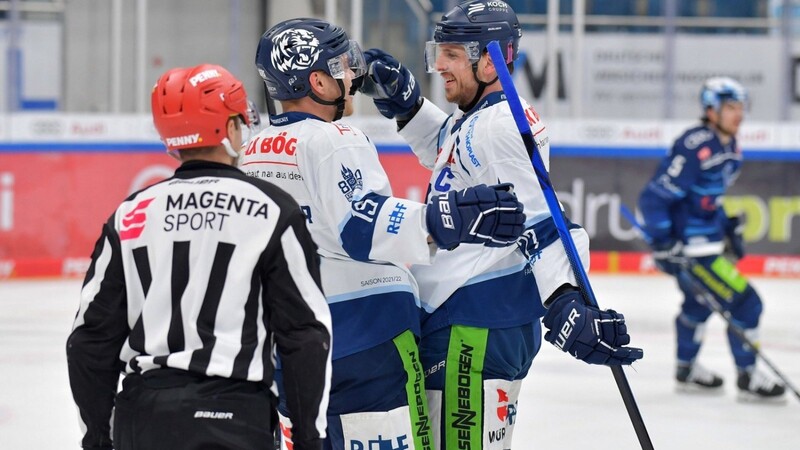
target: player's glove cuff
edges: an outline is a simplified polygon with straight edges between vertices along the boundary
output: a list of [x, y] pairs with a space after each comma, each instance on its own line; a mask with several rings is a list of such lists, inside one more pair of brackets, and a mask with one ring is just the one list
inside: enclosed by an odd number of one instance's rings
[[624, 316], [613, 310], [602, 311], [595, 307], [586, 305], [580, 293], [573, 290], [562, 294], [551, 303], [542, 323], [549, 329], [544, 337], [549, 342], [578, 359], [590, 364], [607, 365], [628, 365], [643, 357], [642, 349], [624, 346], [630, 343], [630, 337], [627, 332]]

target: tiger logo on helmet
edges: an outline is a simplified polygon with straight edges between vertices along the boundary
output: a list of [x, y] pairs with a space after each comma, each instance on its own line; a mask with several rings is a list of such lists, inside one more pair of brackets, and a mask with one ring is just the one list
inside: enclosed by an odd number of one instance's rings
[[295, 70], [305, 70], [311, 68], [317, 61], [322, 51], [320, 47], [320, 42], [314, 34], [308, 30], [297, 28], [291, 28], [283, 31], [272, 37], [273, 46], [270, 58], [272, 65], [279, 71], [285, 73]]

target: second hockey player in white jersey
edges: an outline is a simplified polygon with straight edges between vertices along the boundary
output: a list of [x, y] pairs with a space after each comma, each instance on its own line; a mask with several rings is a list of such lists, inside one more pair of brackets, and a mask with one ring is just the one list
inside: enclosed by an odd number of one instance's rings
[[[626, 365], [643, 356], [640, 349], [625, 347], [630, 341], [621, 313], [602, 311], [584, 304], [549, 210], [485, 46], [497, 39], [507, 56], [509, 69], [517, 55], [521, 31], [515, 12], [503, 1], [470, 1], [457, 5], [436, 24], [434, 40], [426, 44], [427, 70], [442, 75], [447, 100], [459, 106], [450, 117], [422, 96], [411, 72], [389, 55], [379, 49], [368, 50], [369, 74], [362, 91], [375, 97], [375, 104], [384, 116], [396, 119], [401, 133], [424, 166], [432, 170], [429, 192], [430, 197], [484, 183], [513, 182], [517, 196], [525, 206], [527, 229], [518, 249], [462, 246], [451, 252], [438, 252], [432, 266], [412, 266], [412, 271], [418, 283], [424, 312], [420, 345], [437, 449], [510, 449], [521, 380], [525, 377], [541, 344], [540, 317], [549, 330], [544, 338], [588, 364]], [[549, 168], [549, 142], [546, 129], [533, 107], [521, 100], [544, 163]], [[570, 224], [571, 232], [584, 265], [588, 266], [588, 236], [580, 226]]]
[[[309, 228], [321, 254], [322, 285], [333, 316], [333, 369], [326, 449], [383, 448], [433, 449], [422, 372], [416, 338], [419, 334], [419, 295], [416, 283], [405, 265], [409, 264], [430, 264], [434, 253], [429, 241], [443, 248], [453, 248], [462, 243], [484, 244], [471, 246], [512, 246], [523, 230], [524, 215], [520, 204], [506, 186], [492, 187], [480, 186], [435, 197], [428, 205], [394, 197], [374, 146], [360, 130], [338, 123], [350, 95], [352, 80], [366, 71], [359, 45], [349, 40], [341, 28], [318, 19], [294, 19], [277, 24], [265, 33], [259, 44], [256, 62], [271, 97], [280, 100], [283, 113], [269, 117], [269, 125], [251, 141], [240, 164], [243, 172], [273, 182], [294, 196], [305, 213]], [[282, 408], [284, 429], [288, 428], [293, 412]]]

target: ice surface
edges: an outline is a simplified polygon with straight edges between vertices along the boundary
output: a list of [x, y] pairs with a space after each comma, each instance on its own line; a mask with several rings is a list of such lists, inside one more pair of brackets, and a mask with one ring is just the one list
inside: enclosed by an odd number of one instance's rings
[[[715, 396], [682, 394], [675, 391], [673, 321], [681, 300], [672, 280], [664, 276], [590, 276], [600, 305], [625, 313], [634, 344], [645, 348], [645, 359], [625, 371], [656, 449], [745, 449], [800, 450], [800, 400], [790, 395], [782, 405], [747, 404], [736, 401], [734, 367], [728, 348], [724, 322], [715, 315], [709, 322], [706, 343], [699, 357], [703, 365], [725, 376], [724, 394]], [[76, 280], [47, 281], [0, 281], [0, 449], [78, 449], [80, 436], [76, 409], [71, 400], [65, 360], [65, 343], [78, 303], [80, 282]], [[514, 435], [514, 450], [541, 449], [640, 449], [609, 368], [581, 364], [545, 342], [522, 389]], [[761, 340], [763, 353], [797, 386], [800, 379], [800, 280], [756, 279], [752, 282], [765, 300], [765, 312], [762, 317]]]

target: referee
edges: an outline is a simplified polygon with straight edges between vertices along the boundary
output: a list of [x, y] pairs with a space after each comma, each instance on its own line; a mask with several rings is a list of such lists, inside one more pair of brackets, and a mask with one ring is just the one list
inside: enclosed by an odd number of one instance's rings
[[[244, 131], [254, 122], [242, 83], [221, 67], [213, 65], [171, 69], [160, 78], [152, 93], [153, 120], [168, 152], [182, 162], [172, 177], [129, 196], [102, 227], [81, 292], [81, 301], [67, 345], [70, 384], [84, 430], [83, 449], [273, 449], [276, 398], [272, 391], [274, 345], [282, 362], [287, 405], [292, 412], [294, 450], [319, 449], [325, 432], [330, 376], [330, 314], [320, 287], [319, 260], [298, 204], [282, 190], [267, 182], [247, 176], [235, 167]], [[120, 392], [116, 392], [121, 373], [125, 374]]]

